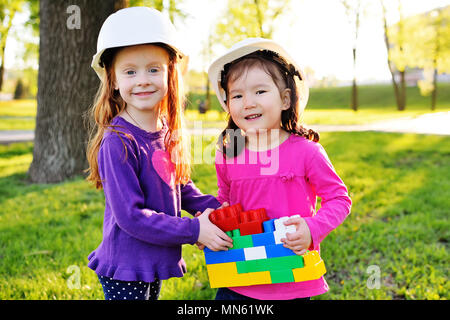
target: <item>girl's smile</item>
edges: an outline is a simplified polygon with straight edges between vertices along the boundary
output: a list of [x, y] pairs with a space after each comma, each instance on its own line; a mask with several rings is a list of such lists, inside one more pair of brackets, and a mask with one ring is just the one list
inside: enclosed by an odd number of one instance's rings
[[261, 114], [252, 114], [250, 115], [245, 117], [246, 120], [249, 121], [253, 121], [260, 118], [263, 115]]
[[157, 91], [146, 91], [144, 92], [140, 92], [132, 93], [132, 94], [137, 96], [140, 97], [147, 97], [156, 92]]

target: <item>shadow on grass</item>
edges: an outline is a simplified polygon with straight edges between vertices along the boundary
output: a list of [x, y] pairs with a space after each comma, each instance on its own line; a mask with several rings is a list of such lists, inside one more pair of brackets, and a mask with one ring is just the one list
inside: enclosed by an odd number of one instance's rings
[[[345, 222], [323, 241], [321, 254], [327, 267], [326, 278], [331, 288], [330, 292], [315, 299], [428, 299], [449, 298], [447, 271], [449, 231], [448, 212], [450, 205], [450, 140], [446, 137], [365, 132], [361, 133], [324, 133], [321, 140], [335, 168], [346, 184], [353, 200], [352, 212]], [[0, 262], [0, 278], [7, 279], [21, 278], [26, 273], [31, 279], [37, 270], [63, 273], [70, 264], [85, 266], [86, 256], [100, 243], [104, 201], [102, 194], [90, 188], [79, 178], [56, 185], [30, 185], [25, 182], [26, 174], [19, 172], [0, 178], [0, 246], [3, 256]], [[174, 281], [166, 296], [189, 296], [196, 284], [200, 290], [204, 286], [188, 276], [184, 280]], [[213, 180], [214, 170], [212, 166], [206, 168], [198, 166], [196, 179], [205, 193], [216, 193], [215, 185], [201, 181]], [[369, 276], [367, 268], [373, 265], [380, 267], [380, 289], [368, 289], [367, 282]], [[185, 255], [187, 264], [194, 263], [194, 271], [205, 272], [203, 267], [198, 264], [203, 260]], [[55, 289], [55, 296], [66, 294]], [[199, 279], [203, 283], [206, 278], [204, 274]], [[31, 290], [18, 287], [16, 291]], [[30, 291], [41, 290], [39, 285]], [[207, 290], [207, 297], [213, 291]]]
[[[448, 212], [450, 205], [450, 141], [445, 137], [394, 134], [364, 133], [350, 136], [358, 143], [352, 147], [352, 141], [348, 140], [349, 148], [343, 148], [342, 142], [348, 133], [333, 134], [333, 139], [324, 141], [340, 144], [325, 149], [332, 150], [331, 157], [337, 169], [342, 168], [342, 177], [347, 184], [353, 200], [352, 212], [345, 222], [324, 240], [321, 253], [327, 265], [328, 273], [326, 277], [333, 291], [320, 298], [375, 299], [429, 299], [448, 298], [448, 292], [445, 288], [447, 270], [449, 229]], [[381, 289], [373, 290], [368, 288], [367, 281], [370, 275], [367, 271], [373, 264], [381, 269]], [[358, 163], [358, 168], [352, 168], [351, 162]], [[389, 137], [388, 141], [382, 137]]]

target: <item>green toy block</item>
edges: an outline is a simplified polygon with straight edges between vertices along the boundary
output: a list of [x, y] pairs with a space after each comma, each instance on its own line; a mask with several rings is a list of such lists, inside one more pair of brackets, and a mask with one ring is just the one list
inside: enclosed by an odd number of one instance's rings
[[284, 270], [288, 269], [301, 268], [305, 267], [304, 266], [303, 256], [292, 255], [292, 256], [277, 257], [273, 258], [262, 259], [243, 261], [237, 261], [236, 264], [238, 273], [244, 273], [265, 271]]
[[294, 282], [294, 278], [293, 274], [292, 269], [282, 269], [280, 270], [274, 270], [270, 271], [270, 275], [271, 277], [272, 283], [277, 283]]
[[253, 240], [251, 235], [246, 235], [248, 236], [234, 236], [232, 237], [233, 241], [233, 247], [230, 249], [239, 249], [253, 247]]

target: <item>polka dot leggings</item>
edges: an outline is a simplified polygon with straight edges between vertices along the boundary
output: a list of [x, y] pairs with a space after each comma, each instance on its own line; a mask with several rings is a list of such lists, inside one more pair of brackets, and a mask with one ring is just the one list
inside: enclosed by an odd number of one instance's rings
[[157, 300], [159, 296], [161, 287], [161, 282], [158, 278], [153, 282], [149, 283], [141, 281], [125, 281], [117, 280], [104, 276], [98, 276], [100, 282], [103, 288], [104, 295], [106, 300]]

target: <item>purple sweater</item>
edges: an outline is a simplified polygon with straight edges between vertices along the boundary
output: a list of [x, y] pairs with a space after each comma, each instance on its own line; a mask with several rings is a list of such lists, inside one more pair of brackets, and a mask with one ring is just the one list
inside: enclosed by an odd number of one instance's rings
[[181, 256], [181, 244], [193, 244], [197, 241], [199, 233], [199, 222], [197, 218], [181, 217], [181, 208], [192, 214], [210, 208], [216, 209], [220, 204], [213, 196], [202, 194], [191, 181], [185, 185], [174, 185], [174, 165], [164, 147], [164, 136], [167, 131], [167, 125], [159, 132], [149, 133], [133, 125], [117, 115], [111, 122], [121, 134], [109, 131], [105, 133], [98, 155], [99, 174], [102, 180], [105, 197], [105, 207], [103, 229], [103, 239], [98, 248], [88, 256], [88, 266], [99, 275], [125, 281], [139, 281], [152, 282], [156, 278], [163, 280], [172, 277], [182, 277], [185, 269], [184, 262]]

